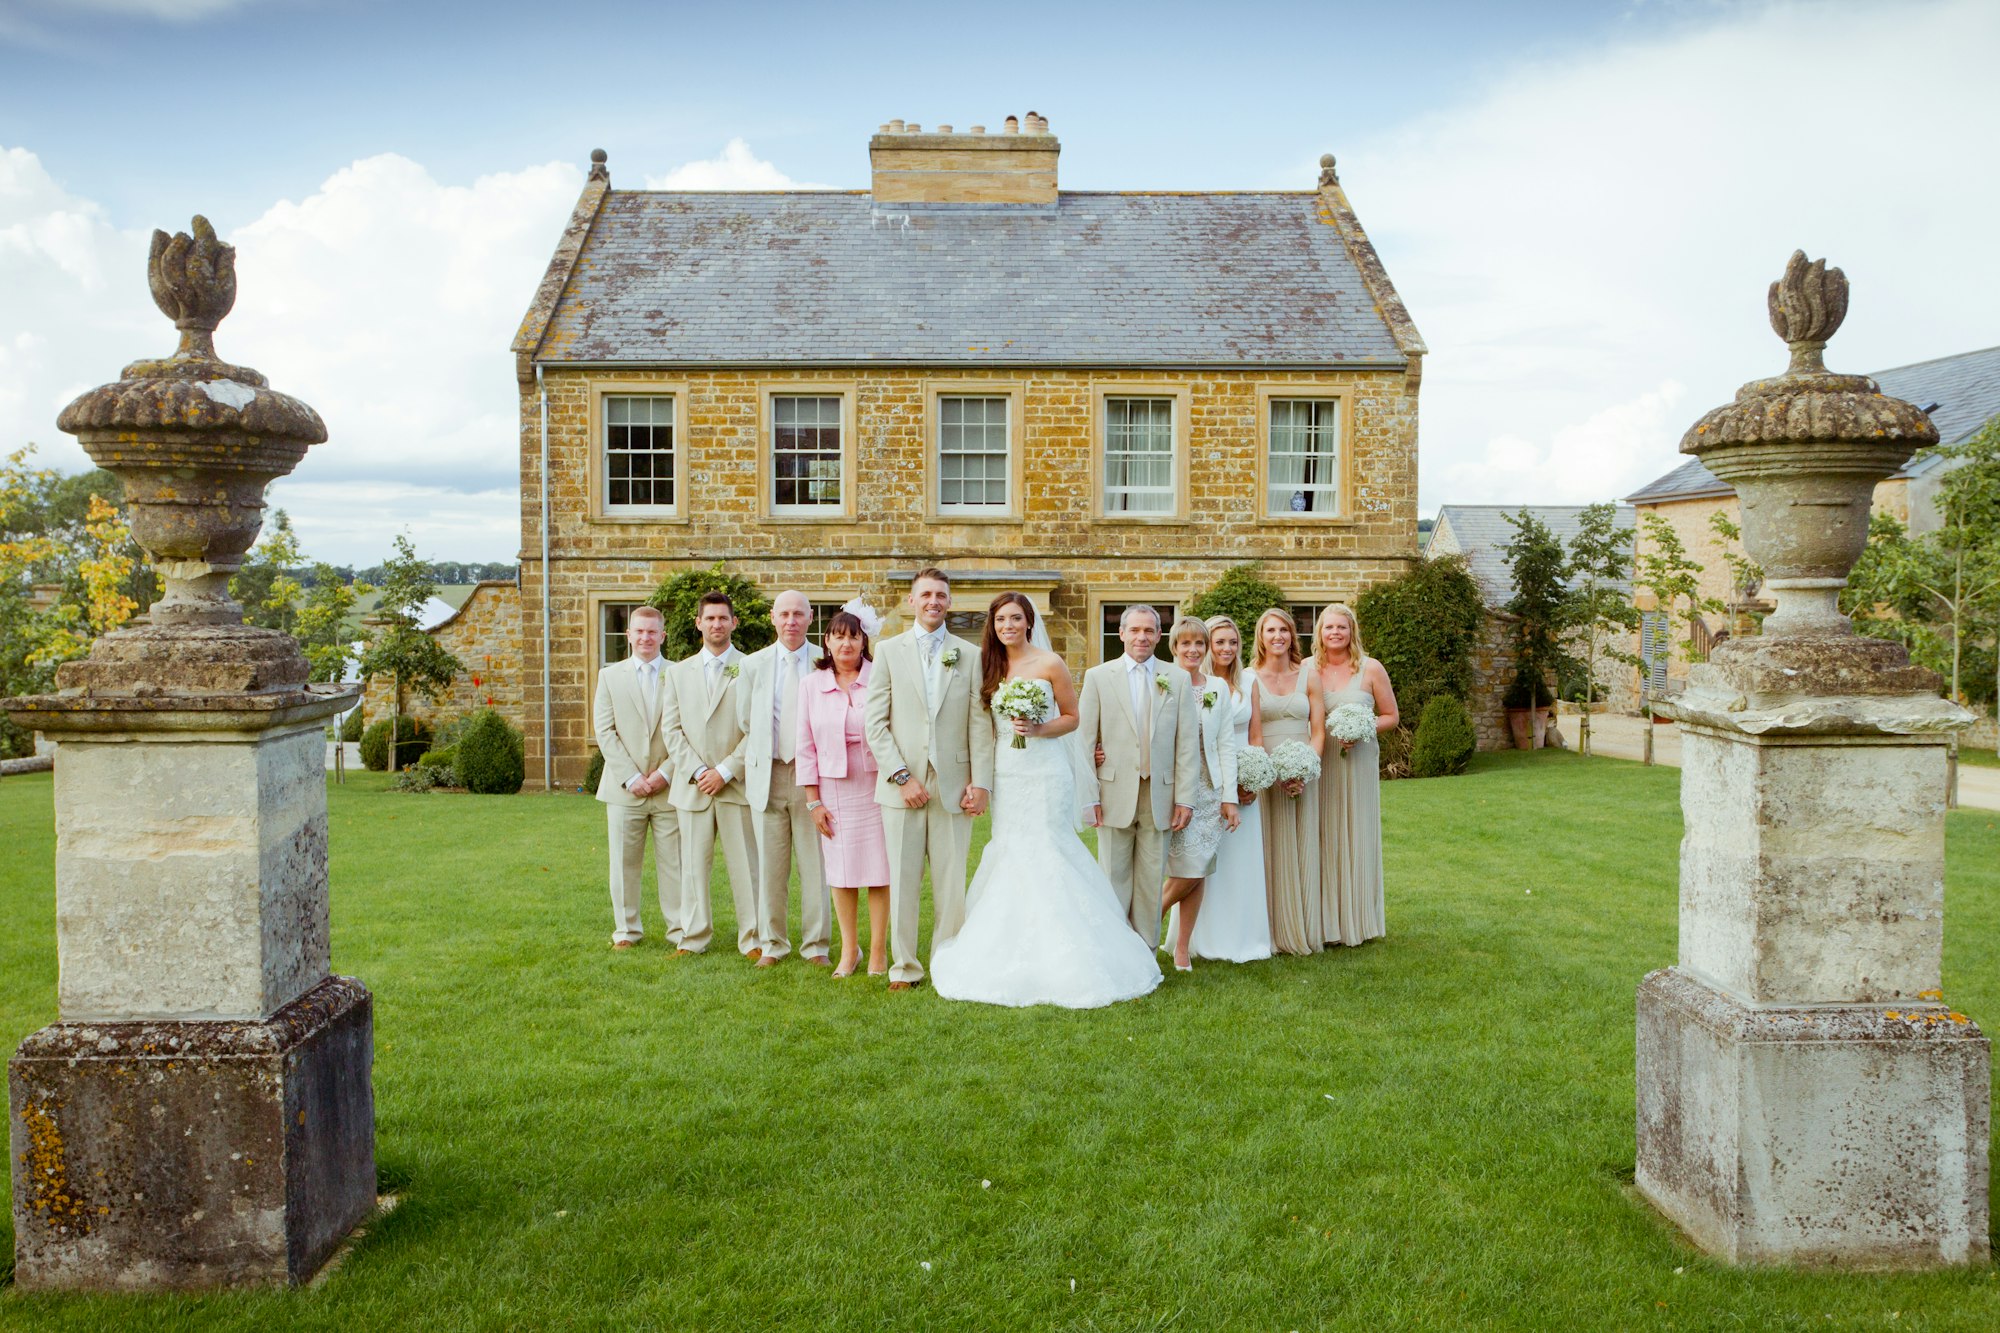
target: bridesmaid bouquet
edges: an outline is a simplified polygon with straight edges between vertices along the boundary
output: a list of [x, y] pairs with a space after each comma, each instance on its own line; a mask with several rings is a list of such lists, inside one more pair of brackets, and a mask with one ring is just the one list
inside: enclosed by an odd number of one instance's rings
[[[1032, 723], [1045, 721], [1048, 711], [1048, 701], [1035, 682], [1024, 678], [1006, 680], [996, 692], [992, 708], [995, 713], [1010, 720], [1026, 721]], [[1013, 748], [1026, 749], [1026, 737], [1016, 731], [1011, 742]]]
[[1318, 778], [1321, 770], [1319, 757], [1307, 742], [1289, 739], [1277, 747], [1269, 756], [1279, 782], [1309, 781]]
[[1279, 780], [1276, 768], [1270, 756], [1262, 747], [1247, 744], [1236, 752], [1238, 786], [1249, 792], [1260, 792], [1266, 790]]
[[1326, 721], [1328, 734], [1344, 745], [1352, 745], [1368, 738], [1375, 733], [1375, 715], [1368, 705], [1357, 702], [1349, 702], [1336, 707]]

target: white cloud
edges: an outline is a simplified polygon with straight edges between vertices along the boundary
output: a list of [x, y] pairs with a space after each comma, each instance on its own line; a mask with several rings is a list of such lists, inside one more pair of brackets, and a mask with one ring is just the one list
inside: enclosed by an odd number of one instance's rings
[[830, 187], [808, 183], [795, 182], [771, 163], [758, 158], [742, 138], [731, 138], [717, 157], [683, 164], [661, 175], [647, 175], [644, 188], [660, 190], [754, 190], [821, 189]]
[[2000, 104], [1989, 70], [2000, 41], [2000, 8], [1977, 1], [1769, 6], [1725, 13], [1706, 27], [1502, 71], [1488, 91], [1342, 157], [1342, 176], [1431, 348], [1423, 390], [1423, 505], [1459, 500], [1578, 502], [1626, 493], [1682, 461], [1674, 446], [1691, 421], [1746, 380], [1782, 370], [1785, 356], [1763, 317], [1763, 291], [1796, 246], [1843, 267], [1855, 286], [1851, 313], [1828, 358], [1839, 369], [1865, 371], [2000, 343], [2000, 270], [1985, 261], [1992, 217], [2000, 214], [2000, 179], [1976, 166], [1982, 146], [2000, 140]]

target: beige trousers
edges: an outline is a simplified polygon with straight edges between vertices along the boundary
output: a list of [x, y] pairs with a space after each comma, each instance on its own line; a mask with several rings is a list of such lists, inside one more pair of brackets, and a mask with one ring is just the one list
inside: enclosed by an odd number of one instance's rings
[[[884, 829], [890, 867], [891, 981], [916, 982], [926, 974], [918, 958], [923, 871], [927, 858], [930, 865], [934, 914], [932, 946], [956, 936], [965, 918], [966, 869], [972, 818], [934, 796], [923, 808], [912, 810], [902, 806], [883, 806]], [[934, 774], [926, 772], [920, 780], [932, 791]]]
[[1098, 859], [1135, 931], [1151, 947], [1156, 947], [1160, 940], [1161, 905], [1169, 833], [1156, 825], [1152, 805], [1149, 779], [1140, 779], [1134, 824], [1123, 828], [1100, 827], [1097, 831]]
[[705, 810], [679, 812], [683, 865], [681, 917], [684, 935], [679, 947], [698, 953], [707, 950], [713, 935], [711, 885], [715, 846], [720, 837], [737, 925], [737, 948], [746, 955], [759, 946], [759, 898], [752, 812], [747, 804], [715, 801]]
[[759, 933], [765, 958], [787, 957], [793, 947], [787, 932], [790, 882], [793, 864], [797, 863], [801, 900], [801, 939], [797, 950], [803, 958], [828, 957], [832, 931], [831, 899], [823, 877], [819, 836], [802, 789], [796, 783], [793, 762], [773, 760], [767, 809], [755, 814], [760, 885]]
[[638, 941], [643, 935], [640, 909], [646, 840], [650, 834], [654, 849], [656, 886], [667, 943], [679, 947], [683, 938], [680, 906], [682, 870], [679, 813], [660, 799], [635, 806], [606, 804], [609, 845], [609, 886], [614, 915], [614, 941]]

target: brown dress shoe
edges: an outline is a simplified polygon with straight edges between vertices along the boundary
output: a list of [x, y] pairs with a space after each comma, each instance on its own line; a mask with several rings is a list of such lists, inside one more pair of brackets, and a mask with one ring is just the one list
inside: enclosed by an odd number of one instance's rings
[[634, 946], [634, 942], [627, 940], [616, 940], [612, 942], [611, 947], [614, 951], [630, 951]]
[[690, 950], [686, 948], [677, 948], [675, 952], [675, 957], [694, 956], [696, 951]]
[[826, 956], [814, 956], [805, 960], [811, 965], [821, 967], [833, 967], [832, 960]]
[[778, 958], [767, 956], [760, 956], [757, 960], [755, 966], [759, 968], [768, 968], [777, 966], [780, 961]]
[[907, 991], [915, 988], [919, 983], [907, 981], [892, 981], [887, 988], [891, 991]]
[[743, 955], [754, 963], [762, 960], [762, 952], [761, 948], [754, 947]]

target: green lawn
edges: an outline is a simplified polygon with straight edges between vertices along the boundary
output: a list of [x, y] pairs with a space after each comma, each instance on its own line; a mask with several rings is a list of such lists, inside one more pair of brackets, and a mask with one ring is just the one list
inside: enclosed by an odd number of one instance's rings
[[[2000, 1326], [2000, 1282], [1991, 1268], [1906, 1277], [1735, 1271], [1700, 1258], [1630, 1195], [1634, 986], [1674, 956], [1678, 771], [1540, 751], [1483, 758], [1470, 776], [1385, 788], [1391, 936], [1360, 951], [1171, 975], [1152, 998], [1093, 1013], [991, 1010], [792, 964], [761, 972], [723, 951], [677, 961], [655, 936], [629, 955], [609, 952], [601, 808], [582, 796], [397, 796], [370, 774], [331, 791], [336, 963], [376, 992], [380, 1172], [401, 1201], [321, 1287], [302, 1293], [103, 1299], [31, 1297], [0, 1287], [0, 1325], [9, 1330], [711, 1328], [1186, 1330], [1354, 1328], [1880, 1328], [1989, 1330]], [[49, 778], [39, 775], [0, 784], [0, 1039], [6, 1046], [55, 1017]], [[1946, 993], [1972, 1015], [2000, 1023], [2000, 815], [1952, 815]]]
[[2000, 755], [1992, 750], [1986, 750], [1963, 746], [1959, 751], [1959, 762], [1965, 765], [1984, 768], [2000, 768]]

